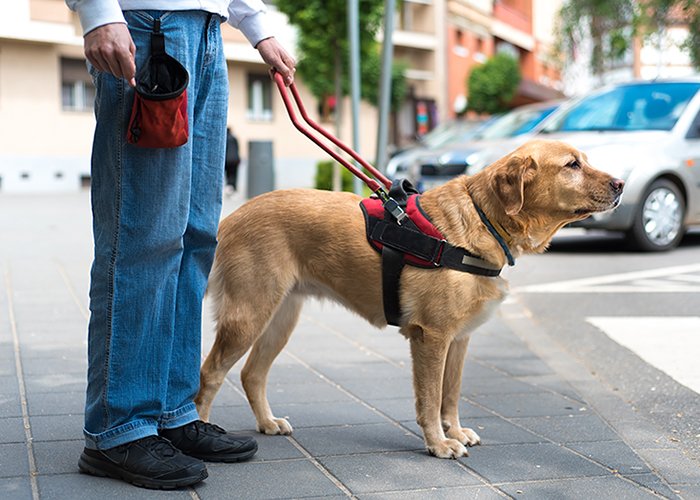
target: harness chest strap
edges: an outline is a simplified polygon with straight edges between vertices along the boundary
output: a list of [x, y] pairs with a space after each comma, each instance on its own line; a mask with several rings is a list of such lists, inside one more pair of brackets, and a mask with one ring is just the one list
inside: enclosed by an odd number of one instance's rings
[[399, 226], [384, 210], [380, 201], [372, 198], [363, 200], [361, 205], [366, 222], [367, 237], [370, 245], [382, 254], [382, 285], [385, 316], [389, 324], [398, 326], [401, 316], [399, 293], [401, 272], [405, 264], [430, 269], [444, 267], [481, 276], [494, 277], [500, 274], [501, 268], [462, 248], [448, 243], [420, 207], [419, 196], [415, 194], [398, 201], [406, 210], [408, 216]]

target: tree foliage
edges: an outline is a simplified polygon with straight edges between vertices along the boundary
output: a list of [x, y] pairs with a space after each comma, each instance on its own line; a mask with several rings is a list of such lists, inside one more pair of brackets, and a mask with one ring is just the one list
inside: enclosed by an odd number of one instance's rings
[[[298, 46], [300, 57], [297, 67], [299, 76], [317, 98], [324, 98], [335, 94], [336, 75], [340, 74], [343, 95], [347, 95], [349, 91], [348, 67], [349, 63], [349, 48], [346, 0], [277, 0], [275, 3], [278, 9], [288, 17], [290, 23], [298, 28]], [[383, 18], [384, 8], [384, 0], [359, 0], [360, 60], [362, 85], [361, 92], [363, 98], [375, 104], [378, 100], [378, 92], [380, 69], [379, 46], [375, 39]], [[406, 85], [401, 65], [395, 65], [392, 74], [392, 102], [403, 99], [406, 93]]]
[[484, 64], [473, 69], [468, 77], [468, 109], [481, 113], [499, 113], [509, 109], [509, 105], [515, 95], [521, 79], [521, 74], [517, 60], [508, 54], [499, 53], [487, 60]]
[[575, 58], [585, 40], [589, 39], [592, 45], [590, 65], [592, 73], [599, 76], [610, 69], [627, 54], [636, 35], [647, 37], [652, 36], [672, 24], [680, 22], [689, 26], [689, 36], [681, 48], [688, 53], [694, 66], [700, 70], [700, 3], [696, 0], [570, 0], [561, 7], [557, 30], [557, 49], [566, 58]]

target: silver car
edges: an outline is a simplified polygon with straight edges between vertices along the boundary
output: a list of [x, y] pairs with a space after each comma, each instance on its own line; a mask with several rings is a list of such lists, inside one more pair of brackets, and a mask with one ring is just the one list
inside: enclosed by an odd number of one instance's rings
[[700, 224], [700, 78], [663, 81], [635, 82], [610, 86], [583, 98], [551, 119], [540, 133], [547, 138], [563, 140], [583, 151], [592, 165], [626, 181], [622, 202], [615, 211], [594, 215], [576, 225], [588, 228], [596, 228], [626, 232], [629, 240], [637, 249], [648, 251], [659, 251], [672, 249], [678, 245], [688, 226]]

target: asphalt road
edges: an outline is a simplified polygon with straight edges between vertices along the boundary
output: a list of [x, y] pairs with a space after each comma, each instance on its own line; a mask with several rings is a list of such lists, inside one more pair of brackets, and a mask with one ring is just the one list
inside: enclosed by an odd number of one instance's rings
[[[561, 231], [545, 254], [522, 257], [508, 273], [513, 299], [522, 305], [544, 334], [582, 363], [590, 372], [634, 407], [639, 414], [649, 419], [672, 436], [694, 460], [700, 462], [700, 395], [679, 381], [687, 382], [699, 366], [695, 361], [700, 353], [700, 266], [700, 231], [688, 233], [679, 248], [671, 252], [650, 254], [628, 251], [621, 237], [607, 233], [565, 229]], [[615, 329], [626, 328], [626, 337], [616, 335]], [[628, 338], [629, 344], [621, 346], [615, 339]], [[678, 335], [679, 328], [685, 328], [685, 335]], [[637, 345], [648, 345], [647, 349], [636, 349]], [[686, 358], [686, 365], [677, 360]]]

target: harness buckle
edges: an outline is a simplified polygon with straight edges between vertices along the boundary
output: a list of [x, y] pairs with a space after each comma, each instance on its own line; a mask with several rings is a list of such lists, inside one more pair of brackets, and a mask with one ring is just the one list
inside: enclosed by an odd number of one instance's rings
[[383, 199], [383, 208], [396, 220], [397, 224], [401, 225], [403, 220], [407, 218], [407, 214], [406, 213], [396, 200], [390, 197], [385, 198], [387, 199]]
[[440, 241], [439, 239], [439, 244], [435, 253], [431, 261], [434, 266], [435, 267], [439, 267], [441, 266], [440, 261], [444, 248], [447, 242], [446, 239], [441, 239]]

